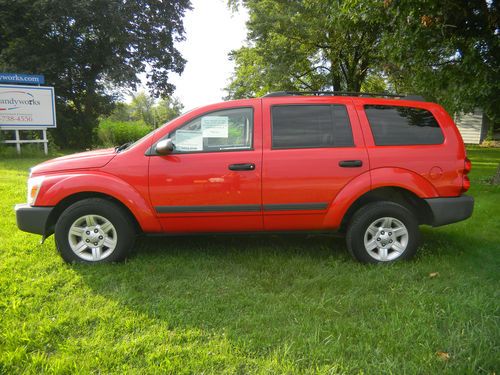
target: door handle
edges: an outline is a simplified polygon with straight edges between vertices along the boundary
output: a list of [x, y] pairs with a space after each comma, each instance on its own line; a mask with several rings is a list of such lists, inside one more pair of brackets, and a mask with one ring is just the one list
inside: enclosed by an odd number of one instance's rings
[[241, 171], [254, 170], [255, 168], [255, 164], [251, 163], [243, 163], [239, 164], [232, 164], [228, 166], [229, 170], [236, 171]]
[[343, 160], [338, 162], [340, 167], [350, 168], [357, 167], [361, 167], [363, 163], [362, 162], [361, 160]]

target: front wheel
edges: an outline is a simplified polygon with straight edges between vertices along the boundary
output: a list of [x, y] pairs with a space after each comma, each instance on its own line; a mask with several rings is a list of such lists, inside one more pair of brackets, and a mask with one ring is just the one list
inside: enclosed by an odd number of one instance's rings
[[100, 263], [123, 261], [132, 250], [136, 235], [134, 225], [128, 214], [122, 207], [108, 200], [97, 198], [83, 199], [68, 207], [59, 218], [56, 224], [55, 231], [56, 246], [64, 260], [69, 263]]
[[418, 222], [414, 214], [409, 210], [403, 206], [392, 202], [375, 202], [367, 205], [358, 210], [355, 214], [348, 228], [346, 239], [348, 249], [353, 257], [359, 261], [366, 263], [387, 263], [402, 259], [409, 259], [415, 255], [419, 241], [419, 233]]

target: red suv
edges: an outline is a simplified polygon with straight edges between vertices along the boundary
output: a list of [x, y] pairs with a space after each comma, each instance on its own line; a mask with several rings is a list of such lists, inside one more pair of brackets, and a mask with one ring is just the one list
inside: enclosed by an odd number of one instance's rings
[[471, 186], [467, 175], [471, 168], [461, 137], [453, 121], [442, 107], [433, 103], [402, 97], [394, 98], [334, 93], [299, 93], [279, 92], [260, 98], [222, 102], [193, 110], [175, 119], [134, 143], [115, 148], [81, 153], [50, 160], [32, 168], [28, 183], [28, 203], [16, 206], [17, 225], [21, 230], [40, 234], [45, 238], [55, 232], [57, 247], [65, 261], [97, 263], [123, 260], [131, 252], [137, 233], [187, 235], [195, 233], [287, 232], [294, 231], [330, 233], [334, 231], [345, 232], [348, 250], [358, 260], [364, 262], [390, 262], [415, 255], [419, 238], [419, 224], [439, 226], [466, 219], [472, 214], [474, 199], [463, 194]]

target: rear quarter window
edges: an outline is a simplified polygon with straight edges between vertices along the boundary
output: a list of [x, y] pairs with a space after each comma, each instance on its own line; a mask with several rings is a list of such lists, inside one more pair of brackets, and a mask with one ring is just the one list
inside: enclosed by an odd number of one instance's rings
[[420, 108], [400, 106], [374, 105], [365, 105], [364, 109], [370, 125], [374, 139], [376, 145], [382, 146], [399, 145], [422, 145], [443, 144], [444, 138], [441, 128], [431, 112]]

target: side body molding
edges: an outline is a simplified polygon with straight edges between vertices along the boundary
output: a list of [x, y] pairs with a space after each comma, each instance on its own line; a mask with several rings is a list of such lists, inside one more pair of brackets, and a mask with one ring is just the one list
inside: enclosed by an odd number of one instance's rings
[[336, 229], [340, 227], [343, 218], [350, 206], [360, 197], [371, 190], [384, 187], [395, 187], [404, 189], [409, 191], [421, 198], [434, 198], [439, 196], [432, 184], [426, 179], [420, 175], [408, 170], [400, 168], [379, 168], [362, 174], [350, 181], [337, 195], [332, 202], [323, 222], [324, 229]]
[[42, 185], [43, 194], [39, 194], [43, 200], [37, 201], [37, 205], [44, 206], [55, 206], [64, 199], [72, 195], [80, 193], [99, 193], [108, 195], [116, 199], [126, 206], [136, 218], [141, 228], [145, 232], [161, 232], [161, 226], [150, 204], [138, 190], [123, 180], [109, 174], [98, 171], [91, 172], [87, 171], [83, 174], [75, 173], [62, 176], [50, 176], [47, 180], [47, 191]]

